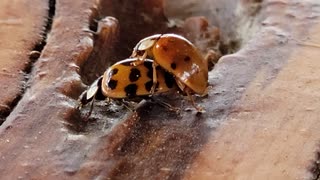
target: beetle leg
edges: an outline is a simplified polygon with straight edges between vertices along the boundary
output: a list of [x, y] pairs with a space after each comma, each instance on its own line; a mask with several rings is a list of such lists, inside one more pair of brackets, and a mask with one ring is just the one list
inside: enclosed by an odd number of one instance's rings
[[89, 111], [86, 115], [84, 119], [86, 120], [84, 121], [87, 121], [92, 113], [94, 104], [94, 97], [90, 103], [90, 110]]
[[130, 111], [132, 112], [136, 111], [132, 108], [131, 108], [129, 103], [123, 99], [120, 101], [122, 105]]
[[197, 105], [195, 102], [193, 97], [190, 93], [190, 91], [188, 87], [186, 91], [185, 91], [192, 105], [197, 111], [199, 113], [204, 113], [205, 111], [203, 107]]
[[187, 87], [182, 82], [176, 78], [176, 81], [178, 86], [181, 90], [182, 92], [186, 93], [193, 107], [200, 113], [204, 113], [205, 111], [203, 107], [199, 106], [198, 107], [194, 100], [192, 95], [191, 94], [191, 90]]
[[179, 79], [175, 78], [176, 82], [178, 86], [182, 92], [185, 92], [186, 87], [185, 84], [182, 83]]
[[173, 112], [179, 113], [180, 112], [180, 108], [175, 107], [170, 104], [163, 101], [152, 98], [151, 99], [153, 100], [158, 104], [164, 107], [165, 108], [169, 109], [171, 111], [175, 111]]
[[76, 108], [77, 110], [81, 110], [83, 107], [83, 105], [80, 100], [78, 100]]
[[140, 56], [136, 53], [134, 53], [129, 57], [138, 57], [138, 60], [135, 61], [131, 63], [131, 65], [136, 66], [137, 66], [143, 63], [146, 58], [148, 53], [146, 52], [148, 51], [145, 51], [142, 56]]

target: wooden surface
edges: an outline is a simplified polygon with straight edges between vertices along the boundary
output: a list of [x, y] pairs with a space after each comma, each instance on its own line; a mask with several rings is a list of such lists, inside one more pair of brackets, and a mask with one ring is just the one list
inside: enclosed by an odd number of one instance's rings
[[8, 0], [4, 0], [0, 2], [0, 37], [1, 41], [0, 46], [0, 76], [1, 74], [0, 82], [1, 86], [0, 101], [0, 123], [4, 122], [4, 117], [7, 116], [20, 98], [21, 93], [26, 85], [23, 81], [27, 78], [25, 74], [30, 72], [32, 60], [29, 58], [29, 54], [34, 48], [36, 51], [36, 45], [40, 43], [43, 38], [43, 34], [45, 29], [46, 19], [48, 16], [48, 3], [43, 1], [34, 1], [32, 4], [22, 0], [17, 0], [13, 2]]
[[[207, 0], [200, 1], [190, 0], [179, 3], [179, 7], [175, 7], [168, 1], [142, 1], [134, 0], [121, 2], [115, 1], [69, 1], [57, 0], [54, 4], [54, 14], [52, 28], [47, 34], [46, 44], [28, 76], [29, 80], [25, 82], [18, 78], [12, 85], [29, 84], [21, 99], [0, 127], [0, 179], [206, 179], [319, 179], [319, 125], [319, 95], [320, 20], [320, 3], [316, 0], [301, 1], [287, 0], [268, 0], [262, 1], [238, 0], [213, 1]], [[201, 47], [202, 52], [214, 45], [208, 40], [218, 38], [212, 34], [203, 39], [198, 33], [217, 32], [213, 25], [220, 27], [221, 45], [222, 53], [235, 53], [223, 56], [209, 74], [210, 89], [208, 97], [197, 98], [197, 102], [206, 108], [207, 112], [197, 117], [194, 111], [182, 111], [176, 114], [154, 103], [142, 102], [134, 113], [116, 105], [106, 106], [103, 102], [97, 103], [90, 119], [86, 122], [83, 116], [89, 108], [85, 108], [80, 112], [76, 110], [77, 98], [84, 89], [83, 82], [88, 84], [96, 77], [111, 63], [128, 55], [132, 47], [140, 38], [152, 33], [178, 31], [165, 23], [166, 17], [179, 25], [180, 21], [194, 15], [202, 15], [210, 22], [207, 26], [204, 22], [182, 26], [182, 31]], [[0, 66], [9, 69], [10, 61], [20, 55], [23, 62], [30, 62], [27, 55], [41, 39], [41, 33], [47, 20], [48, 5], [35, 3], [36, 9], [30, 16], [38, 13], [43, 15], [27, 18], [33, 27], [22, 32], [28, 36], [7, 36], [8, 30], [2, 31], [2, 27], [11, 28], [11, 24], [1, 23], [0, 35], [7, 42], [15, 42], [11, 48], [0, 52]], [[176, 95], [168, 96], [163, 99], [183, 110], [191, 105], [183, 98]], [[18, 87], [11, 90], [1, 89], [1, 94], [9, 93], [5, 97], [16, 97]], [[23, 2], [15, 1], [16, 12], [24, 12], [27, 5], [20, 6]], [[11, 14], [7, 12], [0, 15], [1, 19], [8, 19]], [[7, 82], [7, 74], [0, 74], [0, 81]], [[107, 17], [97, 23], [95, 22], [108, 14], [116, 18]], [[10, 106], [11, 99], [0, 103]], [[5, 8], [9, 3], [0, 4], [0, 9]], [[19, 26], [9, 31], [21, 31]], [[129, 7], [138, 7], [137, 12]], [[24, 68], [14, 64], [14, 68]]]
[[[318, 178], [310, 173], [310, 169], [314, 162], [319, 148], [319, 111], [319, 102], [320, 78], [317, 72], [320, 67], [319, 55], [320, 29], [319, 19], [320, 2], [292, 1], [266, 1], [262, 6], [262, 12], [266, 18], [261, 21], [262, 27], [247, 44], [243, 46], [238, 53], [221, 58], [219, 63], [211, 74], [211, 83], [215, 85], [215, 89], [209, 95], [215, 101], [221, 101], [228, 105], [233, 100], [231, 107], [221, 121], [219, 127], [210, 134], [207, 142], [186, 173], [186, 179], [310, 179]], [[212, 116], [207, 123], [213, 123], [216, 118]], [[218, 108], [214, 106], [210, 112]], [[219, 96], [214, 97], [218, 92]], [[211, 102], [206, 102], [209, 106]]]

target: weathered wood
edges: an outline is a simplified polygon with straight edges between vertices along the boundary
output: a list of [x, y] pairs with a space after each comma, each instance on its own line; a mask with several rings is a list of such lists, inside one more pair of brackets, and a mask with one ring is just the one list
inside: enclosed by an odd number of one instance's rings
[[[315, 164], [319, 147], [319, 93], [320, 84], [318, 71], [320, 67], [319, 55], [320, 33], [319, 19], [320, 15], [320, 5], [318, 1], [263, 1], [261, 12], [261, 28], [256, 35], [235, 54], [223, 57], [210, 75], [211, 83], [215, 85], [215, 89], [208, 96], [213, 98], [205, 103], [210, 108], [209, 113], [219, 110], [226, 111], [224, 117], [218, 116], [221, 120], [209, 114], [207, 124], [216, 124], [215, 120], [221, 123], [208, 137], [207, 141], [187, 171], [184, 179], [315, 179], [319, 173], [319, 164], [317, 174], [311, 174], [310, 169]], [[212, 101], [217, 102], [211, 107]]]
[[[80, 0], [74, 1], [56, 0], [54, 21], [45, 46], [30, 75], [30, 86], [25, 93], [19, 103], [0, 127], [0, 171], [1, 179], [14, 179], [18, 178], [35, 179], [181, 179], [306, 179], [316, 177], [318, 172], [311, 174], [310, 169], [315, 163], [319, 140], [318, 103], [319, 79], [317, 73], [320, 42], [319, 23], [320, 4], [315, 0], [303, 1], [269, 0], [263, 1], [205, 0], [201, 1], [191, 0], [178, 2], [178, 7], [168, 1], [141, 1], [137, 0], [119, 1], [94, 1]], [[208, 97], [197, 98], [197, 102], [206, 108], [207, 112], [199, 116], [192, 112], [175, 113], [154, 103], [142, 102], [135, 114], [118, 105], [107, 106], [103, 103], [96, 103], [91, 119], [82, 118], [89, 109], [76, 110], [78, 96], [83, 89], [82, 82], [89, 83], [102, 72], [107, 65], [129, 55], [132, 47], [139, 39], [153, 33], [177, 31], [183, 32], [205, 52], [207, 46], [217, 46], [209, 40], [216, 39], [217, 30], [212, 25], [220, 27], [223, 53], [240, 50], [234, 54], [224, 56], [209, 74], [210, 87]], [[184, 19], [191, 15], [203, 15], [209, 21], [193, 19], [180, 28], [167, 27], [166, 17]], [[189, 102], [174, 94], [159, 98], [183, 109], [191, 106]], [[104, 27], [94, 34], [96, 21], [105, 15], [111, 15], [117, 18], [105, 18]], [[38, 22], [43, 23], [43, 19], [32, 19]]]
[[[29, 89], [26, 92], [18, 105], [0, 128], [1, 160], [0, 173], [2, 179], [11, 179], [22, 178], [33, 179], [54, 178], [63, 179], [80, 165], [74, 161], [81, 162], [81, 159], [85, 157], [85, 151], [81, 154], [77, 153], [77, 145], [73, 146], [70, 144], [78, 138], [84, 137], [82, 142], [85, 147], [85, 140], [84, 136], [75, 134], [66, 128], [68, 116], [73, 111], [76, 104], [70, 97], [76, 98], [79, 94], [81, 81], [77, 72], [79, 68], [88, 57], [92, 51], [93, 45], [92, 33], [87, 32], [95, 4], [91, 1], [56, 1], [56, 10], [51, 32], [47, 40], [47, 44], [41, 54], [41, 56], [35, 64]], [[110, 22], [110, 28], [117, 28], [115, 22]], [[75, 156], [81, 158], [76, 160]], [[112, 38], [113, 33], [109, 34]]]
[[30, 71], [32, 59], [29, 58], [29, 54], [42, 39], [48, 15], [48, 2], [39, 0], [29, 2], [22, 0], [18, 0], [13, 2], [9, 0], [2, 0], [0, 3], [0, 37], [1, 41], [0, 46], [0, 82], [1, 86], [0, 101], [0, 125], [4, 119], [9, 113], [21, 95], [21, 91], [23, 91], [25, 84], [25, 71]]

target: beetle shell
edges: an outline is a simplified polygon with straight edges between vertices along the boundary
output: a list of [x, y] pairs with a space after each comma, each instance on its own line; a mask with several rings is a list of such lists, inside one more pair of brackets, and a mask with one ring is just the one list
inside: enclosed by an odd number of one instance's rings
[[[147, 59], [141, 64], [136, 66], [132, 66], [131, 63], [138, 60], [137, 58], [128, 58], [130, 59], [123, 60], [115, 64], [108, 68], [106, 72], [104, 73], [101, 86], [103, 95], [107, 97], [114, 98], [132, 98], [136, 96], [140, 96], [151, 95], [150, 91], [153, 85], [153, 75], [152, 60]], [[172, 75], [161, 68], [157, 68], [157, 77], [158, 79], [154, 94], [166, 92], [172, 90], [176, 85], [174, 78]]]
[[205, 95], [208, 84], [208, 67], [207, 62], [192, 43], [185, 38], [179, 35], [173, 34], [157, 34], [152, 36], [151, 36], [144, 39], [139, 42], [134, 49], [133, 56], [139, 56], [141, 53], [141, 51], [145, 51], [149, 57], [155, 58], [153, 60], [163, 68], [174, 75], [177, 79], [188, 87], [195, 93], [201, 95]]

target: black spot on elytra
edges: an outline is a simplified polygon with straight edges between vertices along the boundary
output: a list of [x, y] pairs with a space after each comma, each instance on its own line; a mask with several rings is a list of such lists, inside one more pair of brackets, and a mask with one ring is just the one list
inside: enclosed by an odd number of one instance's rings
[[163, 50], [164, 51], [166, 51], [164, 52], [168, 51], [168, 47], [163, 45], [164, 46], [161, 46]]
[[152, 62], [148, 61], [144, 61], [144, 63], [143, 63], [145, 67], [149, 70], [152, 70]]
[[118, 69], [116, 68], [114, 69], [112, 69], [110, 73], [110, 77], [118, 73]]
[[117, 82], [119, 81], [110, 79], [108, 83], [108, 87], [112, 90], [116, 88], [117, 86]]
[[136, 94], [138, 87], [136, 84], [130, 84], [126, 86], [124, 90], [125, 90], [126, 94], [127, 97], [131, 98], [136, 96]]
[[148, 70], [147, 74], [147, 78], [148, 77], [151, 79], [153, 79], [153, 71], [152, 70]]
[[136, 68], [132, 68], [130, 74], [129, 73], [129, 78], [130, 82], [134, 82], [138, 80], [141, 76], [140, 70], [139, 70]]
[[174, 71], [176, 68], [176, 63], [171, 63], [171, 67]]
[[164, 73], [165, 82], [168, 88], [172, 88], [173, 87], [175, 83], [175, 79], [174, 79], [173, 75], [167, 72]]
[[151, 80], [153, 77], [153, 71], [152, 62], [146, 61], [145, 60], [144, 65], [148, 70], [147, 73], [147, 78], [148, 76]]
[[185, 62], [188, 62], [192, 59], [188, 56], [186, 56], [184, 59]]
[[151, 89], [153, 85], [153, 81], [151, 80], [145, 83], [145, 88], [147, 91], [151, 91]]

